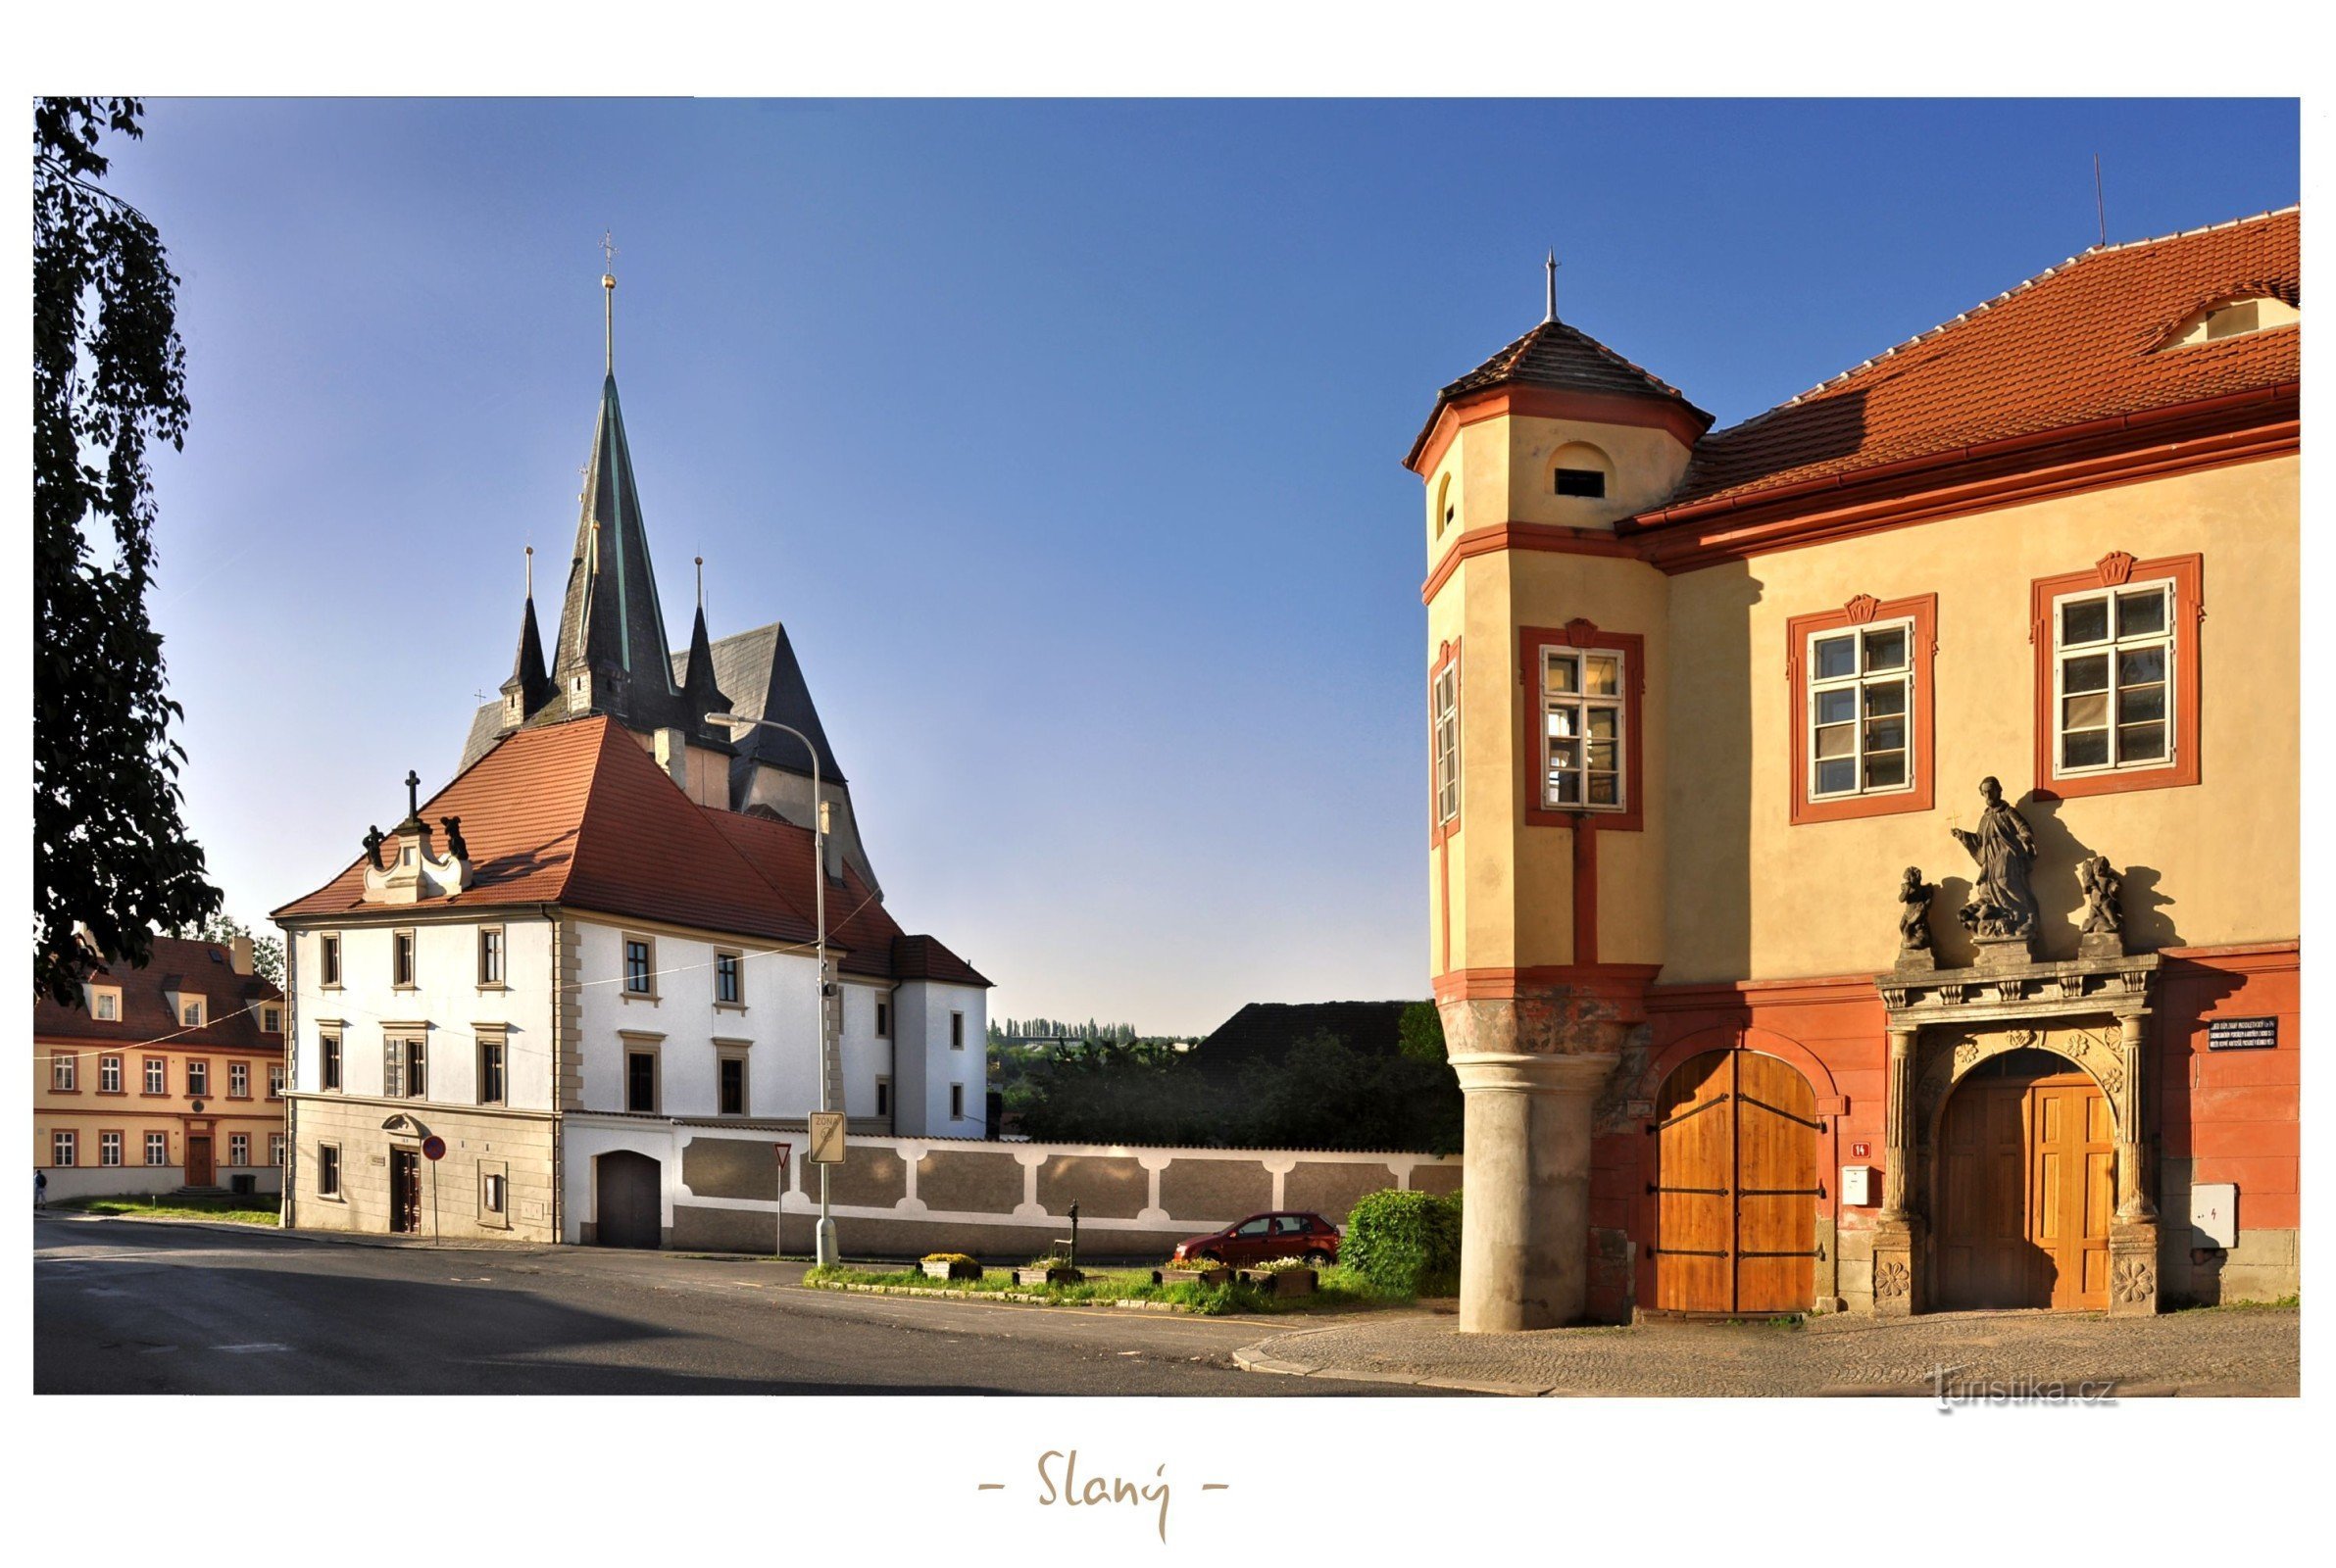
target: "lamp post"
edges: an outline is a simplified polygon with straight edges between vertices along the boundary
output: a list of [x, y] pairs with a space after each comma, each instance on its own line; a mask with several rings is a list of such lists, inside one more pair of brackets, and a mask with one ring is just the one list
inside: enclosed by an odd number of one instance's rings
[[[704, 715], [706, 723], [728, 727], [733, 733], [748, 728], [773, 729], [792, 735], [804, 745], [810, 757], [814, 791], [813, 805], [814, 877], [817, 923], [818, 984], [815, 991], [818, 1019], [820, 1109], [823, 1112], [836, 1108], [829, 1103], [832, 1045], [828, 1025], [830, 988], [826, 945], [824, 846], [826, 808], [821, 791], [820, 756], [810, 738], [791, 726], [767, 719], [750, 719], [732, 713], [719, 712]], [[832, 1267], [839, 1261], [836, 1232], [830, 1209], [828, 1163], [819, 1163], [819, 1218], [815, 1239], [815, 1261], [820, 1267]]]

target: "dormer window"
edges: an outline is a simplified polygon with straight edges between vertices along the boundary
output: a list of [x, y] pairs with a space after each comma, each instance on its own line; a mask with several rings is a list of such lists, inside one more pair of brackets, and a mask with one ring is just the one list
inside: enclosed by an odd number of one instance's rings
[[200, 997], [183, 999], [180, 1005], [180, 1023], [185, 1028], [200, 1028], [204, 1022], [204, 1000]]
[[2193, 313], [2171, 331], [2160, 347], [2169, 349], [2216, 342], [2300, 323], [2300, 312], [2297, 307], [2274, 295], [2257, 295], [2217, 302]]
[[116, 989], [92, 987], [90, 994], [90, 1006], [92, 1018], [97, 1021], [119, 1021], [121, 1016], [121, 993]]

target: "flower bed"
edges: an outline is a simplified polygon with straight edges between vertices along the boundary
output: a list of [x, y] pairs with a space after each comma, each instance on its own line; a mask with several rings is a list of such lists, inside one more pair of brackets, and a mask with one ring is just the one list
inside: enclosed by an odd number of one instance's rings
[[983, 1276], [983, 1266], [968, 1254], [961, 1253], [932, 1253], [922, 1258], [919, 1265], [920, 1271], [928, 1278], [940, 1280], [980, 1280]]

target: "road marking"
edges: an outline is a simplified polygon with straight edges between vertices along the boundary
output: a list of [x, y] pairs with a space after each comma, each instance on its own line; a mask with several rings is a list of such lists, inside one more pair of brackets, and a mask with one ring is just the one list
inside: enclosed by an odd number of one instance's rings
[[227, 1353], [288, 1352], [292, 1347], [278, 1343], [268, 1342], [218, 1346], [210, 1348], [218, 1351]]

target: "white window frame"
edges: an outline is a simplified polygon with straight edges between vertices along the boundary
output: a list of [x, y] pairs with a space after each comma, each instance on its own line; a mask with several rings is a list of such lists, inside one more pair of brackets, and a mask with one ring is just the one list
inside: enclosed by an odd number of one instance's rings
[[[1566, 642], [1543, 645], [1536, 678], [1539, 701], [1538, 734], [1540, 808], [1544, 810], [1624, 814], [1629, 808], [1634, 781], [1628, 777], [1628, 696], [1632, 675], [1627, 655], [1621, 649], [1597, 647], [1577, 648]], [[1574, 767], [1557, 771], [1573, 773], [1580, 780], [1577, 801], [1559, 799], [1552, 776], [1556, 741], [1551, 734], [1551, 719], [1561, 712], [1571, 713], [1572, 733], [1565, 738], [1585, 749], [1594, 742], [1588, 731], [1593, 712], [1610, 712], [1613, 723], [1612, 736], [1595, 738], [1595, 742], [1613, 748], [1613, 768], [1589, 768], [1589, 753], [1583, 749]], [[1612, 660], [1614, 679], [1611, 692], [1590, 693], [1586, 689], [1592, 660]], [[1592, 776], [1611, 772], [1615, 780], [1615, 800], [1607, 804], [1590, 802]], [[1573, 691], [1552, 689], [1552, 671], [1561, 663], [1571, 663]]]
[[60, 1129], [52, 1132], [52, 1166], [58, 1168], [75, 1168], [77, 1158], [76, 1136], [75, 1131]]
[[[1801, 717], [1803, 750], [1807, 767], [1807, 798], [1814, 803], [1911, 793], [1915, 787], [1919, 763], [1914, 745], [1915, 665], [1916, 626], [1913, 616], [1810, 631], [1802, 649], [1807, 703]], [[1900, 722], [1905, 762], [1900, 783], [1869, 785], [1865, 782], [1867, 724], [1865, 691], [1893, 684], [1902, 688], [1903, 704], [1896, 716]], [[1848, 789], [1825, 790], [1821, 786], [1823, 763], [1844, 759], [1819, 757], [1818, 730], [1846, 721], [1852, 729], [1851, 762], [1853, 783]], [[1867, 638], [1894, 629], [1902, 634], [1903, 662], [1894, 669], [1873, 670], [1867, 667]], [[1845, 639], [1851, 643], [1855, 661], [1849, 673], [1829, 676], [1819, 674], [1818, 644]], [[1820, 725], [1818, 716], [1823, 695], [1843, 691], [1854, 693], [1852, 718]]]
[[124, 1165], [124, 1134], [119, 1131], [108, 1130], [100, 1132], [100, 1167], [117, 1168]]
[[92, 993], [91, 1003], [92, 1018], [97, 1021], [120, 1021], [119, 993], [109, 989], [95, 989]]
[[280, 1168], [285, 1163], [285, 1135], [279, 1132], [272, 1132], [269, 1136], [270, 1163]]
[[1450, 661], [1433, 678], [1431, 702], [1434, 749], [1436, 826], [1457, 820], [1461, 807], [1459, 661]]
[[250, 1163], [250, 1136], [246, 1133], [235, 1133], [228, 1136], [228, 1165], [232, 1168], [247, 1168]]
[[184, 1065], [185, 1093], [189, 1098], [210, 1098], [210, 1058], [190, 1058]]
[[273, 1033], [280, 1033], [280, 1008], [273, 1006], [265, 1006], [262, 1013], [263, 1032]]
[[181, 1007], [181, 1027], [188, 1029], [203, 1027], [205, 1023], [205, 1005], [203, 1000], [198, 998], [186, 1001]]
[[[2176, 580], [2170, 575], [2056, 595], [2052, 602], [2053, 691], [2051, 752], [2053, 778], [2091, 776], [2124, 771], [2167, 769], [2177, 764], [2178, 590]], [[2152, 648], [2161, 649], [2162, 701], [2158, 722], [2163, 739], [2160, 752], [2154, 756], [2124, 760], [2117, 710], [2123, 689], [2118, 679], [2122, 654]], [[2104, 723], [2080, 727], [2080, 732], [2100, 728], [2108, 742], [2105, 763], [2069, 765], [2064, 760], [2067, 726], [2066, 666], [2071, 658], [2105, 657], [2109, 663], [2108, 704]], [[2153, 589], [2162, 595], [2163, 616], [2159, 632], [2128, 636], [2117, 634], [2117, 601]], [[2071, 645], [2064, 640], [2066, 607], [2085, 601], [2099, 601], [2107, 605], [2107, 638]]]
[[123, 1093], [124, 1079], [124, 1058], [118, 1054], [107, 1054], [100, 1057], [99, 1093], [118, 1094]]
[[268, 1099], [278, 1100], [282, 1098], [285, 1080], [285, 1069], [281, 1063], [271, 1063], [268, 1072]]
[[71, 1052], [51, 1053], [51, 1092], [77, 1092], [77, 1055]]
[[168, 1058], [161, 1056], [144, 1056], [141, 1063], [141, 1072], [142, 1094], [168, 1096]]
[[166, 1131], [148, 1131], [144, 1140], [144, 1162], [147, 1167], [160, 1167], [169, 1165], [169, 1137]]
[[230, 1060], [228, 1064], [228, 1080], [227, 1099], [246, 1099], [250, 1097], [250, 1066], [247, 1060]]

